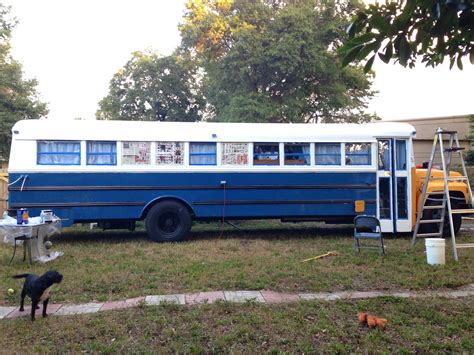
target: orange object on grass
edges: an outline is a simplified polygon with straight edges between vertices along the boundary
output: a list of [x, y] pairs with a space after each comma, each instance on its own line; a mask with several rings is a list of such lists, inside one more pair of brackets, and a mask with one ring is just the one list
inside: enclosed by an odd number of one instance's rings
[[367, 321], [367, 313], [363, 312], [358, 312], [358, 319], [360, 323], [366, 323]]
[[373, 328], [375, 327], [377, 323], [376, 322], [376, 318], [378, 318], [374, 315], [368, 314], [367, 317], [367, 326], [368, 324], [369, 328]]
[[388, 320], [383, 318], [375, 317], [376, 325], [380, 330], [382, 330], [386, 327], [385, 326], [388, 322]]

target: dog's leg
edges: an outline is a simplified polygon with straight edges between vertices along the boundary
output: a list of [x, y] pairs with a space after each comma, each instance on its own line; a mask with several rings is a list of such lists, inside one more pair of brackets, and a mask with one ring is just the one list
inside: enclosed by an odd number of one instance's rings
[[20, 308], [19, 311], [24, 311], [24, 301], [26, 294], [25, 290], [23, 287], [21, 294], [20, 304]]
[[44, 301], [43, 302], [43, 307], [42, 314], [43, 318], [47, 317], [47, 307], [49, 300], [49, 298], [48, 298]]
[[31, 320], [34, 321], [35, 319], [35, 313], [38, 305], [38, 301], [33, 301], [32, 299], [31, 312]]

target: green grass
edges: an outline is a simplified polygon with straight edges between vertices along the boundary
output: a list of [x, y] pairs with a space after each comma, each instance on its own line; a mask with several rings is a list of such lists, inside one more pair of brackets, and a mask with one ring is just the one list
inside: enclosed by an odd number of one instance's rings
[[[11, 265], [7, 264], [13, 251], [11, 246], [3, 245], [0, 249], [0, 263], [2, 267], [0, 278], [0, 305], [16, 305], [22, 280], [12, 280], [11, 276], [18, 273], [31, 272], [39, 274], [51, 268], [63, 273], [65, 281], [54, 290], [52, 301], [65, 303], [114, 300], [144, 295], [177, 293], [216, 290], [256, 290], [267, 289], [290, 292], [307, 291], [311, 292], [349, 290], [383, 290], [408, 289], [415, 290], [453, 288], [474, 282], [474, 249], [462, 250], [459, 263], [452, 260], [451, 249], [447, 248], [447, 262], [445, 266], [435, 267], [427, 265], [422, 240], [413, 252], [410, 248], [410, 236], [398, 237], [386, 235], [387, 256], [381, 258], [376, 251], [365, 250], [359, 255], [353, 252], [352, 229], [318, 224], [283, 224], [273, 221], [239, 223], [245, 229], [237, 230], [227, 227], [223, 237], [219, 238], [219, 225], [209, 224], [197, 225], [192, 234], [193, 238], [181, 243], [156, 244], [150, 241], [142, 230], [133, 233], [125, 232], [88, 230], [78, 228], [65, 230], [63, 234], [53, 238], [53, 249], [64, 251], [64, 256], [44, 265], [36, 263], [31, 267], [17, 256]], [[338, 256], [307, 262], [301, 260], [333, 250], [339, 252]], [[466, 234], [459, 236], [458, 241], [467, 241], [470, 236]], [[7, 293], [8, 288], [14, 288], [16, 292], [13, 296]]]
[[[142, 307], [128, 310], [105, 312], [92, 315], [41, 318], [33, 323], [26, 318], [4, 321], [0, 321], [0, 348], [7, 353], [55, 353], [72, 352], [131, 353], [171, 352], [188, 353], [207, 353], [316, 352], [419, 352], [423, 353], [458, 352], [472, 353], [474, 349], [474, 324], [471, 311], [474, 307], [474, 298], [454, 300], [446, 299], [402, 299], [390, 297], [349, 302], [306, 302], [270, 306], [253, 303], [241, 304], [221, 303], [191, 307], [179, 306]], [[361, 310], [369, 311], [390, 320], [385, 330], [371, 329], [358, 324], [356, 313]]]

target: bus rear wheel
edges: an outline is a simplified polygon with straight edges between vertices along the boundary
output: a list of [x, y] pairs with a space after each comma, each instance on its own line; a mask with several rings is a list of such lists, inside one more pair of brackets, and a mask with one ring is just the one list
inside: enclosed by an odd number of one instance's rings
[[174, 201], [163, 201], [153, 206], [146, 216], [145, 225], [148, 236], [154, 241], [159, 242], [176, 242], [184, 239], [191, 229], [191, 216], [187, 208], [181, 203]]

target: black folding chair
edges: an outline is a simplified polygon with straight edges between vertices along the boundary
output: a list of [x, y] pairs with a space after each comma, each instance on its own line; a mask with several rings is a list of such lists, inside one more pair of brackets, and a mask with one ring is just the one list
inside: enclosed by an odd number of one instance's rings
[[[380, 221], [374, 216], [363, 215], [359, 215], [354, 218], [354, 244], [355, 248], [359, 253], [361, 248], [370, 249], [375, 249], [379, 250], [381, 254], [385, 254], [382, 234], [380, 225]], [[361, 246], [360, 239], [370, 239], [379, 241], [381, 243], [377, 246], [371, 245]]]

